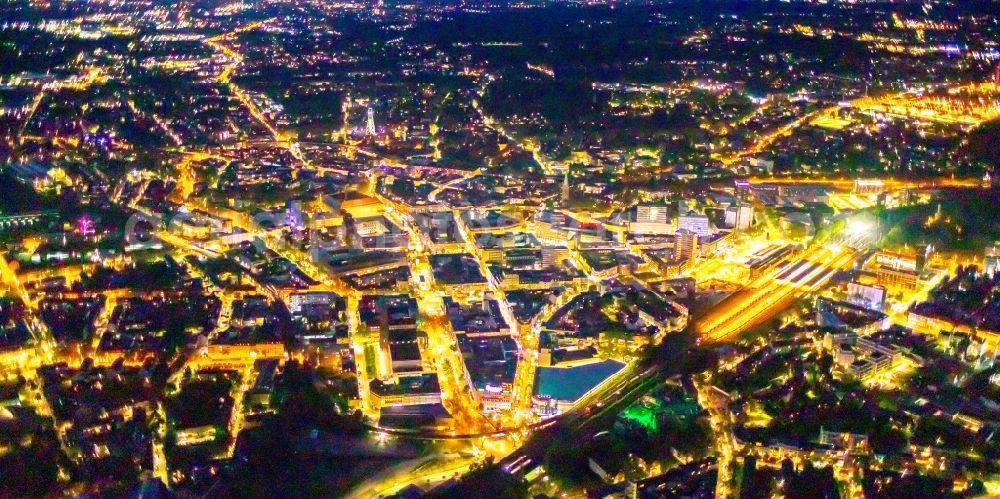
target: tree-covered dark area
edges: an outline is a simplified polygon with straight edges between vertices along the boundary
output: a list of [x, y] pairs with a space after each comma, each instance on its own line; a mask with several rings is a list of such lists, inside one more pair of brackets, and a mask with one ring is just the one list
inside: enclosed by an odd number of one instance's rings
[[226, 470], [220, 485], [225, 495], [241, 497], [264, 497], [272, 494], [276, 483], [281, 483], [283, 494], [289, 497], [341, 495], [368, 473], [372, 473], [394, 461], [390, 459], [382, 460], [344, 455], [338, 457], [310, 449], [311, 434], [330, 435], [348, 442], [352, 438], [364, 438], [368, 431], [359, 413], [350, 412], [341, 399], [316, 389], [314, 369], [291, 361], [284, 368], [272, 398], [272, 406], [276, 408], [275, 415], [264, 419], [260, 428], [241, 434], [233, 464]]

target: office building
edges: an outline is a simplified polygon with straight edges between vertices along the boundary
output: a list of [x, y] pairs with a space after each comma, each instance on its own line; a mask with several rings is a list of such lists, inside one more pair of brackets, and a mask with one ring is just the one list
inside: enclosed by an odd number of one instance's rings
[[688, 230], [678, 230], [675, 239], [675, 249], [674, 254], [675, 260], [685, 261], [693, 258], [697, 255], [698, 249], [698, 234]]
[[678, 234], [682, 231], [689, 231], [701, 236], [707, 236], [710, 231], [710, 222], [708, 217], [694, 212], [689, 212], [678, 217], [677, 230]]

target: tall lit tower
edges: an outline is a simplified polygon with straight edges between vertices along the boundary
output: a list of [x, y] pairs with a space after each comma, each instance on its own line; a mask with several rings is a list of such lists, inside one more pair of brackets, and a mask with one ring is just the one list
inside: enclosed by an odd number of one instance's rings
[[563, 183], [561, 189], [561, 201], [564, 206], [568, 205], [570, 197], [570, 191], [569, 176], [570, 168], [567, 166], [564, 176]]
[[376, 130], [374, 118], [374, 114], [373, 109], [369, 106], [367, 109], [367, 119], [365, 135], [374, 137], [376, 134]]
[[350, 111], [353, 104], [350, 92], [348, 91], [342, 104], [341, 111], [342, 119], [342, 123], [340, 132], [340, 136], [345, 139], [350, 136]]

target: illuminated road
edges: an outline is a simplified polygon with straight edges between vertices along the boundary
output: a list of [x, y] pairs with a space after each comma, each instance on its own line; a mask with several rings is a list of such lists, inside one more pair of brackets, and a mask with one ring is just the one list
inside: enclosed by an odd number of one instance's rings
[[861, 470], [854, 463], [851, 454], [846, 451], [817, 454], [807, 450], [797, 450], [789, 447], [748, 445], [736, 439], [733, 432], [733, 415], [730, 410], [728, 395], [710, 385], [700, 375], [691, 379], [695, 386], [699, 403], [707, 412], [713, 435], [713, 446], [718, 462], [718, 473], [715, 498], [737, 497], [739, 490], [739, 484], [733, 484], [733, 472], [734, 460], [750, 456], [757, 458], [757, 465], [780, 469], [786, 459], [791, 460], [798, 468], [809, 462], [820, 467], [828, 466], [832, 468], [839, 483], [845, 484], [848, 497], [859, 499], [864, 497], [859, 481]]
[[[488, 115], [486, 115], [478, 101], [474, 99], [472, 102], [472, 106], [479, 115], [480, 119], [487, 128], [501, 135], [518, 146], [520, 148], [531, 153], [535, 162], [539, 164], [546, 175], [555, 175], [555, 171], [551, 162], [541, 153], [541, 149], [539, 145], [531, 143], [512, 134], [499, 122]], [[483, 98], [487, 86], [495, 80], [492, 76], [488, 76], [478, 89], [478, 95]]]
[[730, 153], [713, 155], [714, 158], [720, 161], [725, 165], [732, 165], [747, 157], [759, 154], [763, 152], [780, 139], [789, 135], [796, 129], [804, 124], [809, 122], [817, 117], [832, 111], [836, 111], [839, 107], [832, 107], [825, 109], [812, 112], [802, 116], [762, 136], [748, 148]]
[[[443, 434], [436, 430], [398, 433], [403, 438], [454, 438], [456, 447], [493, 437], [502, 445], [517, 445], [530, 431], [561, 423], [576, 432], [623, 408], [661, 381], [669, 367], [632, 364], [582, 397], [572, 409], [553, 419], [538, 423], [531, 411], [540, 324], [578, 293], [572, 287], [528, 325], [518, 325], [505, 294], [457, 211], [452, 212], [468, 252], [473, 255], [521, 349], [511, 395], [513, 410], [492, 420], [483, 415], [453, 330], [444, 310], [442, 287], [436, 284], [429, 262], [432, 247], [429, 237], [415, 226], [412, 208], [375, 192], [378, 170], [369, 172], [369, 183], [363, 190], [383, 204], [386, 219], [406, 231], [409, 238], [405, 253], [411, 273], [412, 292], [418, 304], [422, 331], [427, 334], [426, 369], [438, 373], [443, 401], [457, 423]], [[719, 304], [698, 321], [695, 328], [706, 342], [723, 342], [781, 312], [786, 306], [826, 285], [834, 275], [853, 264], [858, 252], [849, 248], [816, 245], [782, 263]], [[208, 205], [205, 199], [192, 199], [196, 178], [195, 163], [211, 159], [229, 162], [226, 157], [204, 152], [182, 152], [174, 174], [177, 186], [167, 199], [189, 210], [197, 208], [261, 238], [267, 248], [290, 261], [318, 283], [310, 291], [333, 291], [346, 298], [348, 327], [356, 361], [362, 408], [366, 415], [377, 418], [380, 407], [372, 407], [368, 395], [370, 372], [378, 376], [380, 369], [365, 360], [365, 346], [379, 346], [376, 337], [358, 337], [358, 292], [303, 250], [285, 244], [282, 230], [262, 230], [247, 214]], [[324, 171], [311, 163], [302, 149], [312, 145], [297, 142], [291, 132], [280, 130], [257, 95], [232, 82], [245, 60], [236, 35], [263, 27], [270, 20], [257, 22], [203, 41], [216, 52], [214, 80], [230, 92], [252, 118], [241, 123], [258, 134], [260, 142], [279, 146], [295, 159], [295, 166], [315, 171]], [[414, 460], [369, 478], [357, 491], [356, 497], [373, 497], [392, 494], [411, 483], [429, 486], [465, 472], [485, 455], [501, 455], [505, 453], [484, 451], [473, 456], [443, 453]], [[216, 256], [211, 246], [164, 231], [157, 234], [193, 277], [201, 278], [208, 292], [223, 300], [214, 330], [207, 336], [210, 341], [229, 328], [235, 295], [219, 289], [183, 257], [190, 254]], [[731, 463], [740, 449], [733, 436], [727, 409], [711, 401], [710, 386], [698, 385], [699, 404], [708, 409], [720, 459], [718, 497], [730, 497]], [[56, 343], [37, 316], [37, 301], [44, 293], [27, 293], [23, 281], [0, 255], [0, 271], [4, 283], [25, 305], [29, 313], [28, 324], [38, 344], [38, 356], [52, 360], [51, 347]], [[837, 112], [840, 106], [812, 111], [763, 135], [746, 150], [716, 156], [727, 165], [763, 152], [817, 117]], [[243, 398], [254, 378], [253, 360], [248, 354], [240, 367], [240, 383], [234, 386], [229, 445], [220, 457], [231, 457], [237, 436], [244, 425]], [[484, 126], [529, 152], [547, 174], [553, 174], [553, 164], [545, 158], [536, 142], [515, 137], [507, 127], [485, 114], [475, 98], [472, 103]], [[87, 354], [96, 352], [118, 300], [136, 295], [127, 289], [106, 291], [105, 307], [97, 316]], [[982, 186], [978, 180], [953, 180], [914, 181], [890, 178], [882, 180], [886, 190]], [[817, 184], [849, 189], [855, 186], [855, 179], [752, 178], [752, 184]], [[478, 169], [437, 185], [427, 198], [435, 204], [439, 195], [482, 173]], [[153, 474], [168, 483], [161, 434], [153, 443]], [[149, 117], [177, 146], [182, 141], [164, 120], [127, 102], [134, 115]], [[196, 366], [195, 351], [186, 351], [179, 356], [169, 384], [175, 385], [188, 365]], [[129, 199], [111, 198], [135, 209], [150, 179], [138, 179], [138, 194], [119, 186]], [[609, 231], [625, 231], [623, 226], [611, 225], [587, 213], [568, 213], [581, 222], [600, 224]], [[31, 104], [21, 132], [29, 125], [49, 89], [42, 89]], [[266, 289], [255, 280], [256, 292], [287, 301], [289, 290]], [[93, 71], [64, 85], [86, 86], [102, 77]], [[588, 269], [578, 249], [569, 249], [569, 258], [583, 269]], [[721, 272], [717, 261], [696, 273]], [[533, 454], [531, 449], [516, 453], [513, 461]], [[61, 269], [67, 280], [81, 271]], [[479, 89], [480, 97], [492, 78], [487, 78]], [[776, 457], [792, 456], [801, 460], [802, 454], [786, 453]], [[874, 110], [883, 103], [863, 104]], [[845, 198], [846, 208], [858, 208]], [[161, 405], [156, 410], [165, 421]]]
[[[736, 163], [745, 158], [765, 152], [780, 139], [790, 135], [801, 126], [821, 118], [834, 118], [844, 109], [928, 122], [935, 122], [973, 127], [1000, 117], [1000, 87], [995, 83], [979, 83], [959, 86], [939, 85], [935, 87], [912, 91], [899, 92], [876, 97], [863, 97], [810, 112], [761, 136], [750, 146], [742, 150], [725, 153], [717, 153], [712, 156], [727, 166]], [[937, 89], [947, 89], [946, 95], [923, 96], [925, 93]]]
[[0, 277], [5, 285], [22, 301], [26, 312], [25, 322], [36, 342], [36, 352], [37, 358], [51, 362], [53, 358], [53, 350], [56, 342], [48, 328], [38, 315], [38, 303], [28, 293], [14, 270], [7, 261], [4, 255], [0, 253]]
[[45, 91], [43, 90], [38, 93], [32, 101], [27, 114], [24, 122], [21, 127], [19, 131], [18, 136], [23, 137], [27, 128], [38, 109], [45, 95]]
[[386, 497], [394, 494], [410, 484], [416, 485], [424, 490], [430, 489], [433, 485], [461, 475], [468, 471], [471, 466], [479, 461], [479, 457], [462, 456], [457, 454], [446, 455], [441, 454], [408, 461], [381, 472], [355, 487], [352, 492], [345, 496], [345, 499], [362, 499]]
[[695, 387], [698, 399], [698, 404], [706, 410], [713, 433], [713, 445], [717, 455], [718, 471], [716, 489], [716, 499], [734, 497], [734, 492], [731, 488], [732, 476], [733, 452], [736, 445], [732, 433], [730, 418], [728, 412], [724, 406], [724, 402], [720, 402], [718, 393], [714, 393], [708, 385], [699, 377], [693, 377], [692, 381]]
[[229, 160], [222, 156], [207, 152], [189, 152], [184, 154], [179, 162], [175, 165], [176, 173], [176, 186], [169, 196], [170, 201], [180, 205], [184, 205], [194, 190], [194, 186], [196, 179], [192, 164], [211, 159], [222, 161], [228, 164]]
[[464, 172], [462, 176], [439, 185], [431, 192], [427, 196], [428, 202], [435, 203], [439, 194], [447, 189], [457, 189], [456, 186], [480, 174], [482, 169], [477, 169], [470, 172]]
[[58, 91], [63, 89], [78, 90], [83, 90], [96, 83], [105, 81], [106, 77], [102, 71], [96, 68], [87, 68], [82, 75], [74, 75], [62, 80], [58, 80], [47, 83], [43, 86], [41, 91], [37, 94], [29, 107], [25, 120], [19, 130], [18, 135], [22, 143], [26, 138], [24, 134], [27, 128], [38, 109], [47, 91]]
[[129, 109], [138, 117], [150, 119], [152, 121], [168, 136], [175, 146], [180, 146], [183, 141], [179, 135], [171, 129], [167, 122], [154, 113], [146, 113], [139, 109], [133, 100], [129, 99], [127, 102]]
[[316, 170], [315, 166], [306, 159], [298, 143], [293, 142], [273, 125], [245, 90], [232, 82], [232, 76], [236, 70], [243, 62], [244, 58], [242, 54], [223, 43], [241, 33], [255, 30], [272, 20], [268, 20], [256, 22], [218, 36], [206, 39], [205, 44], [220, 52], [231, 61], [215, 79], [227, 87], [253, 117], [266, 129], [276, 143], [283, 147], [304, 167], [311, 170]]
[[[406, 207], [380, 196], [374, 189], [375, 179], [372, 178], [367, 192], [385, 205], [385, 216], [408, 233], [410, 241], [408, 255], [419, 310], [427, 317], [426, 325], [432, 362], [439, 375], [444, 403], [457, 421], [460, 432], [475, 432], [484, 429], [486, 422], [478, 410], [478, 403], [472, 398], [462, 358], [450, 348], [456, 340], [444, 313], [439, 293], [420, 284], [433, 282], [427, 258], [427, 247], [415, 229]], [[274, 126], [244, 90], [232, 82], [232, 76], [243, 61], [243, 56], [226, 43], [239, 33], [256, 29], [269, 21], [263, 21], [244, 26], [236, 30], [205, 40], [206, 44], [223, 54], [230, 61], [215, 80], [228, 87], [247, 110], [271, 135], [275, 142], [282, 146], [307, 169], [317, 169], [304, 156], [298, 144], [292, 142]], [[356, 298], [354, 290], [328, 272], [321, 272], [306, 254], [264, 234], [263, 239], [268, 248], [296, 264], [311, 277], [323, 283], [328, 288], [348, 298]], [[235, 226], [256, 234], [260, 231], [242, 214], [223, 213], [220, 209], [203, 206], [212, 215], [231, 220]], [[352, 338], [356, 352], [363, 351], [366, 339]], [[366, 412], [373, 416], [379, 408], [366, 407]], [[368, 379], [359, 379], [361, 385]], [[183, 197], [184, 189], [178, 193]]]

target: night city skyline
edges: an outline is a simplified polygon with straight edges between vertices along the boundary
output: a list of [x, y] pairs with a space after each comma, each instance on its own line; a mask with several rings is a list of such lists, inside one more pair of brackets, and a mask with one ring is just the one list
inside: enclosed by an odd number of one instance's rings
[[398, 0], [4, 0], [0, 25], [0, 497], [673, 498], [795, 498], [1000, 497], [1000, 117], [1000, 6], [990, 1]]

